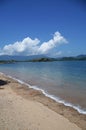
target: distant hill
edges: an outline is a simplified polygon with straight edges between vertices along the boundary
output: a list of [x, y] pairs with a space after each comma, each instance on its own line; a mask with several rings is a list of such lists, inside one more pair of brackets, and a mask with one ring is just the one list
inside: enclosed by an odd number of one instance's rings
[[26, 56], [15, 56], [5, 55], [1, 55], [0, 58], [0, 60], [5, 60], [6, 61], [10, 60], [23, 61], [30, 60], [38, 58], [47, 57], [44, 55], [38, 55]]
[[30, 60], [28, 61], [33, 62], [47, 62], [56, 61], [56, 59], [54, 58], [44, 57], [46, 58], [42, 57], [44, 58], [38, 58]]
[[79, 55], [76, 57], [81, 58], [82, 58], [86, 57], [86, 55]]
[[79, 55], [77, 56], [73, 57], [75, 56], [67, 57], [63, 57], [55, 58], [47, 57], [43, 57], [37, 58], [37, 57], [30, 60], [28, 61], [33, 62], [43, 62], [56, 61], [73, 61], [82, 60], [86, 60], [86, 55]]
[[78, 55], [76, 58], [80, 60], [86, 60], [86, 55]]
[[8, 63], [17, 62], [21, 62], [19, 61], [23, 62], [21, 61], [30, 62], [43, 62], [56, 61], [75, 61], [82, 60], [86, 60], [86, 55], [81, 55], [69, 57], [53, 58], [45, 56], [46, 55], [40, 55], [26, 56], [15, 56], [4, 55], [0, 56], [0, 63], [5, 61], [5, 63], [8, 62], [6, 63], [10, 62]]
[[86, 55], [77, 55], [79, 56], [75, 56], [67, 57], [57, 58], [57, 60], [62, 61], [73, 61], [82, 60], [86, 60]]

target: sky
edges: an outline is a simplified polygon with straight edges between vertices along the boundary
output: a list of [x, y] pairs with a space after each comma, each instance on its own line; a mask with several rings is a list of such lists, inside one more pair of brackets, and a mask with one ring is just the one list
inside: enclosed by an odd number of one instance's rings
[[81, 54], [86, 54], [86, 0], [0, 0], [0, 55], [42, 55], [40, 54], [47, 55], [52, 57], [69, 56], [75, 56]]

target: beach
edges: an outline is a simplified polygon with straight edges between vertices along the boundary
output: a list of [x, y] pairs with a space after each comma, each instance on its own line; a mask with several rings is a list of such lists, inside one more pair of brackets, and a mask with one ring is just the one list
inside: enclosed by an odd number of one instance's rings
[[56, 102], [48, 97], [47, 97], [40, 91], [35, 90], [23, 84], [21, 84], [17, 81], [4, 75], [5, 74], [0, 74], [0, 115], [0, 130], [85, 130], [86, 128], [86, 115], [81, 114], [77, 112], [77, 111], [70, 107], [64, 106], [63, 104], [59, 103]]

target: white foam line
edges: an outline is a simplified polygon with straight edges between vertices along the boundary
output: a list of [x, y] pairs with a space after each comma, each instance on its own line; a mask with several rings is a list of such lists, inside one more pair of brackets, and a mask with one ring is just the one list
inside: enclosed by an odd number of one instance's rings
[[[21, 84], [23, 84], [29, 87], [30, 88], [40, 91], [47, 97], [48, 97], [59, 103], [61, 103], [65, 105], [66, 106], [73, 108], [79, 112], [79, 113], [84, 114], [86, 115], [86, 111], [81, 109], [81, 107], [80, 106], [76, 106], [71, 103], [69, 103], [53, 95], [51, 95], [46, 92], [42, 89], [41, 89], [36, 86], [31, 86], [31, 85], [24, 82], [23, 81], [13, 77], [9, 75], [6, 75], [8, 77], [14, 80], [15, 80]], [[6, 74], [2, 73], [0, 71], [0, 74], [4, 75]]]

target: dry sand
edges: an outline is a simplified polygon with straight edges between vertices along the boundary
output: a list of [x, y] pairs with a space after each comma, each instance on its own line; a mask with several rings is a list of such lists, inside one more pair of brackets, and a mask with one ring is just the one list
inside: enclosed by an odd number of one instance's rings
[[[5, 76], [0, 74], [0, 79], [6, 81], [7, 81], [7, 83], [3, 85], [0, 86], [0, 130], [81, 130], [81, 129], [85, 130], [86, 122], [86, 116], [80, 115], [80, 118], [77, 117], [77, 120], [81, 120], [82, 124], [81, 126], [80, 122], [78, 126], [75, 124], [73, 120], [76, 119], [76, 115], [73, 115], [73, 117], [68, 119], [64, 117], [66, 115], [64, 114], [65, 112], [67, 116], [67, 111], [69, 110], [68, 107], [66, 112], [66, 109], [62, 109], [66, 107], [60, 104], [60, 108], [57, 107], [58, 104], [57, 104], [52, 100], [44, 96], [42, 93], [32, 89], [29, 89], [25, 86], [20, 84], [16, 81]], [[70, 111], [68, 113], [70, 113], [68, 117], [70, 118], [72, 109], [70, 107]], [[61, 110], [65, 111], [63, 114]], [[58, 114], [59, 112], [57, 111], [60, 111], [60, 114]], [[73, 119], [70, 121], [68, 120]], [[53, 107], [50, 107], [51, 105]], [[50, 103], [50, 106], [49, 105]], [[61, 114], [63, 115], [60, 115]], [[78, 127], [79, 126], [81, 127]]]

